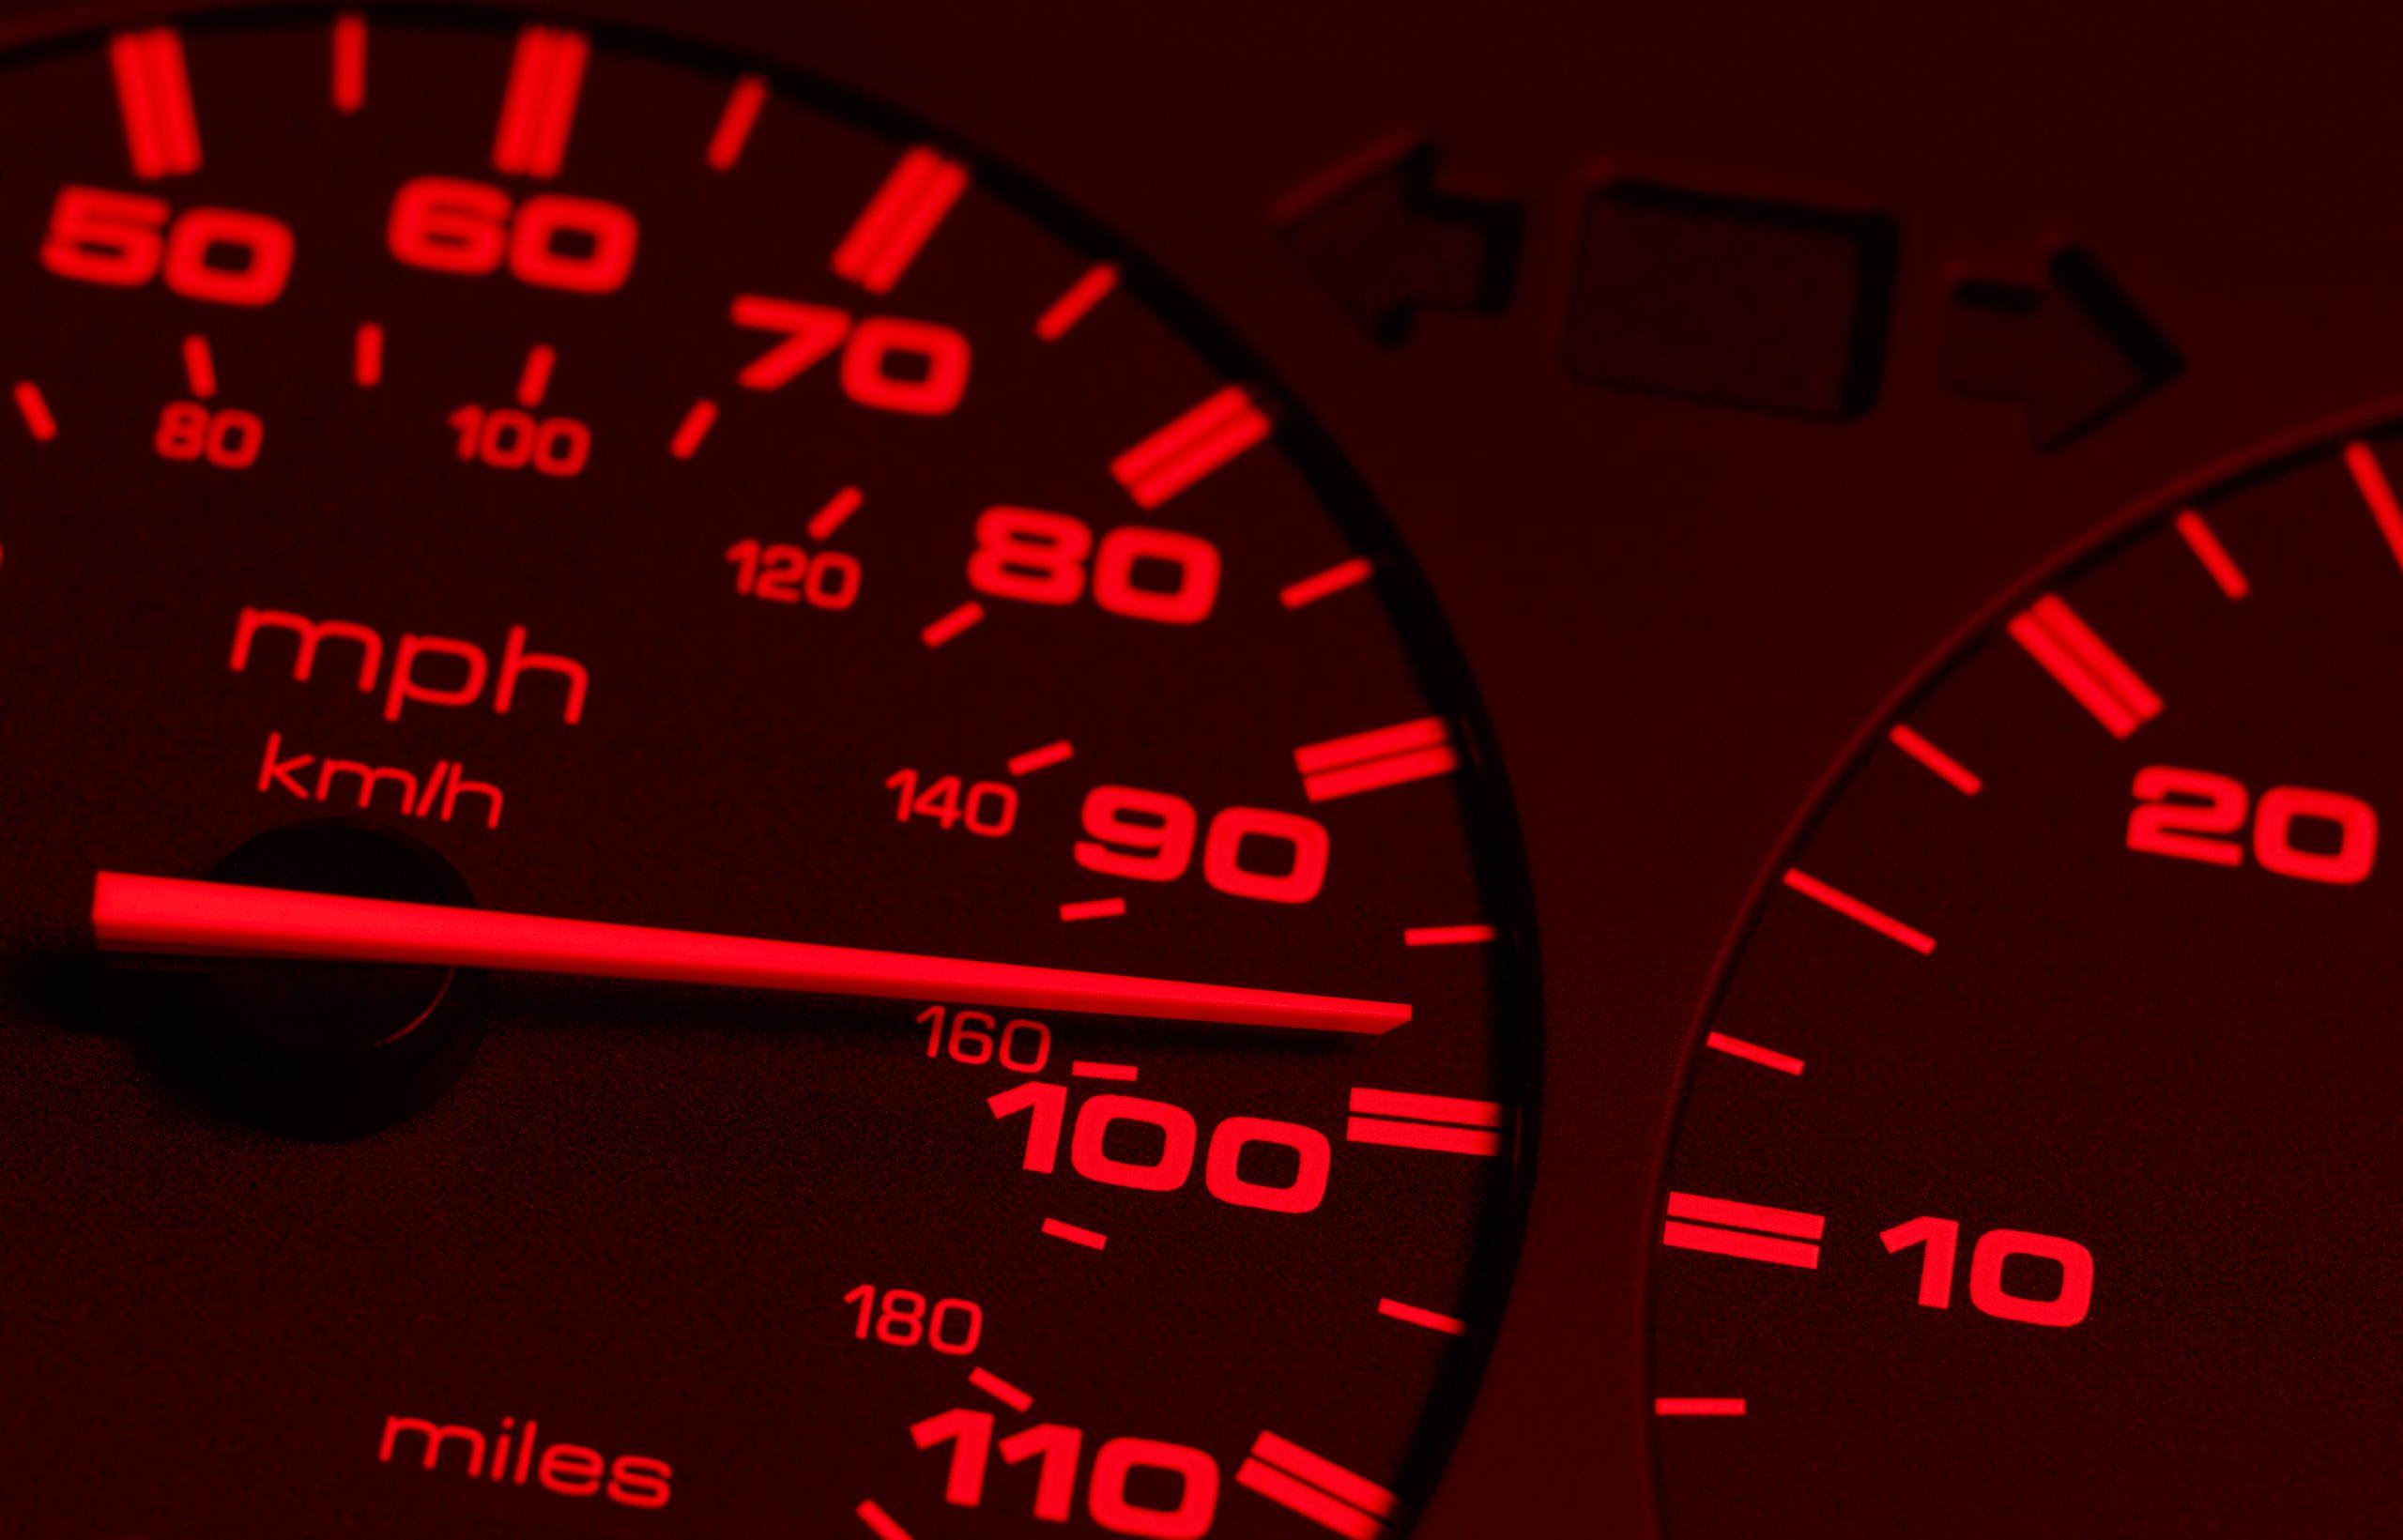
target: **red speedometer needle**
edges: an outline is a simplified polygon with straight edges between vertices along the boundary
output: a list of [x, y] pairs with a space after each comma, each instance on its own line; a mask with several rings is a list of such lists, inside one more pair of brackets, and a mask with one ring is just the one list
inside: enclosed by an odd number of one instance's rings
[[468, 967], [847, 995], [1380, 1034], [1411, 1019], [1407, 1004], [712, 934], [101, 871], [95, 881], [92, 922], [101, 950]]

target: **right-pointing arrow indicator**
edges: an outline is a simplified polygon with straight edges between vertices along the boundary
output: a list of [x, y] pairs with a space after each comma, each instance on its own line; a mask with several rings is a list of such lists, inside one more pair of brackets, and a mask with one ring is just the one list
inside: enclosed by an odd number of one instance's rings
[[1949, 296], [1943, 324], [1938, 376], [1947, 388], [1965, 394], [2016, 403], [2024, 409], [2028, 443], [2037, 450], [2054, 450], [2089, 432], [2181, 373], [2184, 364], [2177, 350], [2089, 252], [2070, 246], [2052, 256], [2042, 288], [1976, 277], [1958, 283]]

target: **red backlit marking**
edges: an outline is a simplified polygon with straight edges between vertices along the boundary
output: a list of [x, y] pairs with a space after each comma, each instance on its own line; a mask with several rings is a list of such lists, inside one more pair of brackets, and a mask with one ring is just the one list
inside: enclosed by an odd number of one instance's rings
[[912, 1540], [911, 1536], [874, 1501], [863, 1501], [855, 1509], [856, 1516], [881, 1540]]
[[530, 408], [540, 405], [546, 393], [556, 361], [556, 350], [547, 344], [537, 344], [528, 351], [516, 389], [515, 397], [520, 405]]
[[1068, 903], [1060, 906], [1059, 914], [1061, 921], [1067, 922], [1123, 916], [1127, 907], [1123, 896]]
[[1791, 1075], [1800, 1075], [1804, 1068], [1804, 1060], [1713, 1030], [1707, 1035], [1706, 1045], [1710, 1048]]
[[1019, 1412], [1026, 1412], [1033, 1405], [1033, 1396], [981, 1367], [972, 1368], [969, 1378], [971, 1384]]
[[969, 183], [967, 169], [922, 145], [906, 151], [837, 246], [829, 262], [832, 271], [875, 294], [886, 294], [896, 284]]
[[2403, 508], [2398, 508], [2396, 497], [2375, 454], [2365, 443], [2358, 442], [2348, 443], [2343, 453], [2346, 464], [2363, 498], [2367, 505], [2390, 550], [2399, 564], [2403, 564]]
[[[1825, 1224], [1824, 1216], [1672, 1191], [1669, 1196], [1662, 1242], [1670, 1245], [1809, 1269], [1818, 1266], [1819, 1246], [1806, 1243], [1822, 1239]], [[1782, 1241], [1771, 1236], [1798, 1238]]]
[[2117, 738], [2124, 739], [2161, 712], [2163, 704], [2159, 696], [2059, 598], [2048, 594], [2010, 622], [2008, 632], [2047, 672]]
[[1076, 1060], [1071, 1065], [1071, 1076], [1127, 1082], [1134, 1082], [1138, 1077], [1137, 1066], [1109, 1062]]
[[1655, 1414], [1661, 1416], [1741, 1416], [1746, 1414], [1746, 1401], [1739, 1397], [1661, 1397], [1654, 1400]]
[[1352, 1141], [1492, 1157], [1500, 1153], [1501, 1142], [1498, 1135], [1433, 1125], [1355, 1117], [1347, 1120], [1345, 1139]]
[[1110, 470], [1141, 509], [1155, 509], [1269, 435], [1271, 423], [1242, 388], [1229, 385], [1114, 458]]
[[495, 170], [543, 180], [559, 173], [569, 141], [589, 47], [584, 33], [530, 25], [522, 29], [516, 42], [492, 154]]
[[1890, 731], [1890, 741], [1965, 795], [1975, 796], [1981, 791], [1982, 783], [1979, 777], [1909, 726], [1898, 724]]
[[1410, 1020], [1406, 1004], [962, 959], [104, 872], [96, 876], [92, 912], [95, 939], [108, 950], [428, 964], [972, 1004], [1103, 1013], [1149, 1018], [1382, 1033]]
[[1063, 740], [1016, 755], [1007, 761], [1006, 769], [1013, 777], [1022, 776], [1070, 760], [1074, 755], [1073, 744], [1068, 740]]
[[706, 150], [706, 163], [718, 173], [729, 170], [737, 163], [769, 93], [765, 81], [758, 75], [742, 75], [736, 81]]
[[32, 381], [19, 381], [13, 389], [13, 398], [30, 434], [37, 441], [49, 442], [56, 436], [57, 429], [55, 421], [38, 387]]
[[1932, 953], [1936, 942], [1925, 934], [1796, 868], [1789, 868], [1783, 876], [1784, 885], [1921, 954]]
[[971, 600], [926, 626], [921, 633], [922, 643], [929, 648], [940, 647], [984, 619], [985, 612], [981, 603]]
[[1387, 1298], [1381, 1298], [1378, 1303], [1379, 1313], [1383, 1316], [1452, 1335], [1465, 1335], [1468, 1323], [1457, 1318]]
[[1289, 610], [1299, 608], [1336, 593], [1362, 584], [1370, 578], [1373, 570], [1371, 562], [1366, 557], [1355, 557], [1338, 564], [1321, 572], [1290, 585], [1280, 591], [1280, 602]]
[[1416, 947], [1490, 943], [1497, 938], [1496, 928], [1491, 924], [1471, 923], [1451, 925], [1413, 927], [1406, 928], [1403, 934], [1406, 946]]
[[1107, 1242], [1106, 1235], [1053, 1218], [1047, 1218], [1042, 1222], [1041, 1230], [1045, 1234], [1096, 1250], [1104, 1249]]
[[2249, 593], [2249, 581], [2200, 515], [2192, 510], [2178, 514], [2173, 526], [2225, 595], [2232, 601], [2241, 600]]
[[190, 394], [196, 398], [206, 400], [213, 397], [217, 390], [217, 377], [211, 351], [206, 336], [191, 333], [183, 339], [181, 351]]
[[367, 47], [367, 26], [363, 16], [348, 12], [337, 14], [332, 24], [331, 99], [334, 108], [346, 114], [358, 113], [364, 104], [366, 90]]
[[1500, 1103], [1356, 1087], [1351, 1089], [1348, 1106], [1352, 1112], [1385, 1115], [1491, 1128], [1502, 1127], [1508, 1109]]
[[857, 486], [846, 486], [840, 490], [810, 518], [805, 526], [806, 535], [814, 541], [823, 541], [834, 533], [862, 505], [865, 496]]
[[1096, 265], [1083, 274], [1042, 313], [1033, 329], [1039, 340], [1048, 343], [1058, 341], [1116, 287], [1119, 275], [1114, 266], [1105, 263]]
[[1346, 1139], [1352, 1141], [1480, 1155], [1499, 1155], [1502, 1146], [1500, 1135], [1490, 1131], [1501, 1128], [1508, 1109], [1498, 1103], [1356, 1087], [1350, 1090]]
[[1441, 717], [1430, 717], [1300, 747], [1293, 754], [1296, 769], [1303, 774], [1305, 794], [1310, 801], [1322, 801], [1448, 773], [1458, 767], [1458, 755], [1449, 745], [1448, 726]]
[[379, 384], [383, 376], [385, 338], [382, 327], [375, 322], [365, 322], [358, 328], [355, 335], [353, 366], [354, 381], [362, 388], [373, 388]]
[[173, 27], [160, 27], [117, 33], [111, 39], [110, 57], [119, 108], [134, 175], [145, 180], [198, 171], [202, 162], [201, 145], [179, 34]]
[[690, 460], [696, 451], [717, 419], [719, 409], [712, 401], [704, 398], [696, 401], [680, 423], [671, 440], [670, 449], [672, 456], [680, 460]]
[[1238, 1484], [1351, 1540], [1374, 1540], [1385, 1532], [1379, 1518], [1393, 1517], [1399, 1504], [1392, 1492], [1269, 1431], [1261, 1432], [1235, 1478]]

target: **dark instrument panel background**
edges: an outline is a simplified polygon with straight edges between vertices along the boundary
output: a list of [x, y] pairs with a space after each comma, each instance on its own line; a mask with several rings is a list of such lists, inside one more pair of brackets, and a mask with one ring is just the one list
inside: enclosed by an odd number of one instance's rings
[[[2403, 21], [2356, 7], [2339, 22], [2289, 7], [2224, 22], [2191, 7], [1581, 6], [1503, 0], [1455, 8], [1347, 0], [1158, 8], [1080, 0], [996, 6], [967, 0], [578, 0], [575, 19], [645, 25], [748, 53], [886, 100], [1037, 178], [1150, 254], [1242, 335], [1344, 449], [1415, 553], [1481, 686], [1527, 846], [1539, 924], [1544, 1028], [1539, 1138], [1519, 1275], [1479, 1399], [1418, 1535], [1651, 1534], [1658, 1524], [1646, 1348], [1658, 1191], [1685, 1067], [1727, 945], [1788, 830], [1897, 689], [2027, 577], [2136, 504], [2253, 450], [2403, 399], [2403, 223], [2388, 208], [2403, 145], [2381, 123]], [[141, 7], [8, 4], [7, 40], [149, 16]], [[1670, 321], [1596, 342], [1595, 310], [1652, 296]], [[1593, 232], [1612, 220], [1654, 254], [1630, 266]]]

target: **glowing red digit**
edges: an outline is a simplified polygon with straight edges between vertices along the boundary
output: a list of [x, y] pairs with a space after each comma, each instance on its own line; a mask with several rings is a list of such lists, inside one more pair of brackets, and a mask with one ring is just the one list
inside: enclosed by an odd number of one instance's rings
[[169, 218], [169, 205], [158, 199], [71, 185], [60, 189], [40, 251], [42, 264], [54, 274], [78, 282], [131, 288], [148, 282], [158, 270], [163, 248], [162, 231]]
[[2205, 837], [2230, 833], [2242, 827], [2249, 800], [2242, 785], [2232, 778], [2197, 770], [2153, 765], [2138, 770], [2133, 785], [2137, 803], [2128, 821], [2127, 848], [2226, 866], [2242, 864], [2242, 846], [2233, 840]]
[[761, 552], [761, 566], [753, 592], [759, 599], [787, 603], [797, 603], [802, 597], [801, 581], [804, 574], [807, 558], [800, 547], [785, 543], [767, 545]]
[[987, 1098], [987, 1105], [997, 1119], [1004, 1119], [1023, 1110], [1030, 1111], [1030, 1124], [1022, 1165], [1024, 1169], [1046, 1173], [1053, 1172], [1064, 1118], [1068, 1088], [1059, 1084], [1029, 1081]]
[[240, 409], [226, 409], [211, 414], [203, 454], [209, 463], [228, 468], [246, 467], [257, 459], [263, 441], [263, 424], [254, 414]]
[[[926, 1340], [937, 1351], [955, 1356], [963, 1356], [972, 1352], [981, 1336], [982, 1308], [972, 1302], [947, 1297], [937, 1303], [929, 1320]], [[965, 1330], [946, 1336], [944, 1323], [947, 1316], [966, 1319]]]
[[[2378, 831], [2376, 814], [2365, 801], [2339, 793], [2282, 785], [2262, 794], [2255, 813], [2254, 853], [2261, 867], [2280, 875], [2329, 884], [2347, 885], [2362, 882], [2370, 875], [2375, 860]], [[2300, 819], [2334, 825], [2336, 831], [2335, 848], [2327, 854], [2300, 848], [2292, 841], [2293, 824]]]
[[194, 402], [175, 402], [163, 408], [154, 437], [154, 450], [163, 458], [188, 462], [205, 459], [210, 464], [228, 468], [243, 468], [256, 461], [263, 440], [263, 424], [253, 413], [234, 409], [213, 412]]
[[445, 420], [459, 435], [456, 454], [461, 461], [472, 462], [477, 455], [484, 412], [481, 406], [469, 404], [457, 409]]
[[[1203, 854], [1203, 875], [1212, 887], [1233, 895], [1286, 904], [1309, 903], [1322, 892], [1329, 857], [1329, 838], [1324, 827], [1311, 818], [1264, 809], [1239, 807], [1225, 809], [1212, 820]], [[1248, 839], [1282, 844], [1289, 848], [1283, 873], [1263, 873], [1242, 865], [1244, 843]]]
[[388, 219], [387, 244], [396, 260], [428, 270], [480, 276], [497, 271], [507, 250], [511, 200], [501, 190], [473, 181], [423, 175], [405, 183], [396, 195]]
[[[1973, 1306], [1989, 1316], [2033, 1324], [2064, 1328], [2077, 1325], [2089, 1312], [2094, 1261], [2089, 1248], [2063, 1238], [2009, 1229], [1996, 1229], [1982, 1235], [1973, 1252], [1969, 1279], [1969, 1296]], [[2034, 1300], [2006, 1292], [2002, 1281], [2003, 1267], [2010, 1258], [2021, 1255], [2041, 1257], [2058, 1263], [2062, 1273], [2060, 1291], [2051, 1300]]]
[[273, 218], [223, 208], [203, 207], [189, 210], [175, 221], [166, 242], [162, 275], [166, 287], [187, 297], [243, 307], [266, 306], [282, 295], [293, 267], [296, 242], [289, 227]]
[[478, 457], [487, 465], [505, 469], [522, 468], [531, 458], [535, 435], [535, 425], [529, 415], [515, 408], [502, 408], [485, 414], [477, 448]]
[[1019, 800], [1014, 788], [998, 783], [978, 782], [970, 789], [966, 809], [966, 827], [972, 831], [987, 837], [1001, 837], [1007, 834], [1014, 824]]
[[785, 339], [740, 371], [737, 382], [749, 389], [771, 390], [785, 385], [840, 346], [849, 330], [850, 319], [843, 310], [744, 294], [732, 300], [731, 318], [735, 324], [747, 328], [785, 333]]
[[596, 200], [548, 193], [528, 198], [518, 209], [510, 232], [509, 259], [512, 271], [525, 282], [565, 292], [595, 295], [615, 292], [626, 282], [635, 261], [639, 234], [634, 215], [620, 206]]
[[[1313, 1211], [1324, 1199], [1331, 1163], [1330, 1143], [1323, 1134], [1299, 1124], [1248, 1117], [1236, 1117], [1225, 1120], [1214, 1130], [1205, 1163], [1205, 1183], [1210, 1194], [1229, 1203], [1277, 1212], [1298, 1213]], [[1276, 1145], [1293, 1151], [1297, 1169], [1292, 1182], [1282, 1187], [1248, 1182], [1239, 1174], [1243, 1150], [1253, 1144]]]
[[533, 465], [538, 471], [556, 477], [572, 477], [581, 470], [589, 459], [590, 441], [589, 430], [579, 420], [567, 418], [553, 418], [542, 421], [537, 429], [533, 451]]
[[[994, 1017], [984, 1012], [962, 1011], [954, 1014], [948, 1051], [953, 1060], [963, 1063], [981, 1064], [989, 1061], [993, 1055], [993, 1029], [996, 1025]], [[981, 1028], [970, 1026], [971, 1022], [981, 1023]], [[973, 1046], [972, 1056], [965, 1046]]]
[[842, 553], [821, 552], [811, 561], [804, 586], [805, 596], [812, 606], [825, 610], [847, 610], [858, 597], [863, 570], [856, 558]]
[[872, 1284], [863, 1284], [847, 1292], [841, 1297], [845, 1303], [858, 1302], [858, 1308], [854, 1337], [865, 1341], [868, 1334], [871, 1313], [877, 1290]]
[[1954, 1221], [1923, 1215], [1881, 1232], [1880, 1238], [1890, 1255], [1922, 1243], [1926, 1244], [1918, 1293], [1918, 1304], [1936, 1309], [1949, 1308], [1957, 1251], [1959, 1225]]
[[[1094, 1095], [1080, 1107], [1071, 1143], [1072, 1166], [1079, 1175], [1110, 1184], [1149, 1191], [1171, 1191], [1182, 1185], [1189, 1175], [1198, 1134], [1192, 1115], [1171, 1104], [1115, 1094]], [[1148, 1164], [1116, 1160], [1106, 1153], [1104, 1147], [1110, 1126], [1120, 1121], [1144, 1123], [1161, 1131], [1162, 1147], [1157, 1159]]]
[[208, 412], [195, 402], [174, 402], [163, 407], [154, 439], [154, 449], [161, 457], [182, 461], [197, 460], [203, 452], [208, 420]]
[[[1130, 526], [1114, 529], [1102, 539], [1094, 561], [1092, 578], [1095, 602], [1116, 615], [1171, 624], [1195, 624], [1210, 615], [1219, 585], [1221, 563], [1217, 549], [1206, 540], [1171, 530]], [[1175, 569], [1175, 582], [1168, 588], [1142, 587], [1134, 581], [1139, 563], [1146, 562]]]
[[1050, 605], [1073, 603], [1083, 593], [1085, 575], [1083, 563], [1092, 547], [1091, 531], [1081, 521], [1068, 516], [1025, 508], [999, 506], [985, 510], [974, 526], [977, 547], [967, 565], [969, 586], [988, 595]]
[[[1048, 1061], [1051, 1041], [1048, 1026], [1041, 1022], [1017, 1018], [1008, 1024], [1002, 1038], [1000, 1059], [1004, 1067], [1022, 1074], [1039, 1073]], [[1031, 1029], [1036, 1036], [1036, 1046], [1032, 1060], [1022, 1060], [1013, 1056], [1012, 1043], [1021, 1029]]]
[[1041, 1461], [1033, 1510], [1034, 1518], [1062, 1523], [1069, 1517], [1075, 1491], [1076, 1469], [1079, 1459], [1082, 1434], [1079, 1428], [1043, 1423], [1002, 1441], [998, 1447], [1004, 1461], [1013, 1464], [1040, 1456]]
[[[928, 323], [880, 317], [860, 321], [845, 348], [839, 374], [843, 389], [853, 402], [865, 406], [913, 415], [941, 416], [955, 410], [963, 396], [971, 368], [971, 351], [967, 339], [950, 328]], [[895, 358], [915, 360], [910, 367], [895, 371]]]
[[1092, 871], [1152, 881], [1171, 881], [1184, 875], [1190, 863], [1198, 821], [1192, 804], [1172, 795], [1120, 785], [1100, 785], [1088, 794], [1082, 809], [1083, 831], [1092, 838], [1075, 843], [1073, 854], [1079, 864]]
[[[737, 565], [736, 587], [738, 594], [753, 595], [761, 552], [761, 543], [754, 539], [746, 539], [727, 548], [723, 559]], [[906, 821], [906, 810], [902, 816]]]
[[956, 775], [945, 775], [932, 782], [912, 804], [913, 814], [936, 820], [942, 829], [949, 830], [962, 818], [960, 779]]
[[[1203, 1451], [1171, 1443], [1133, 1438], [1117, 1438], [1105, 1442], [1096, 1453], [1088, 1493], [1089, 1509], [1095, 1523], [1114, 1532], [1148, 1537], [1152, 1540], [1197, 1540], [1207, 1532], [1214, 1519], [1220, 1477], [1215, 1459]], [[1126, 1493], [1129, 1478], [1137, 1468], [1166, 1471], [1181, 1478], [1177, 1504], [1171, 1509], [1135, 1505]]]
[[991, 1446], [994, 1419], [990, 1413], [957, 1408], [913, 1425], [910, 1431], [917, 1448], [924, 1450], [950, 1441], [954, 1446], [943, 1492], [948, 1504], [973, 1507], [980, 1502]]
[[924, 1295], [906, 1289], [892, 1289], [885, 1292], [883, 1306], [876, 1319], [875, 1331], [878, 1339], [890, 1345], [905, 1347], [913, 1346], [924, 1336], [927, 1303]]

